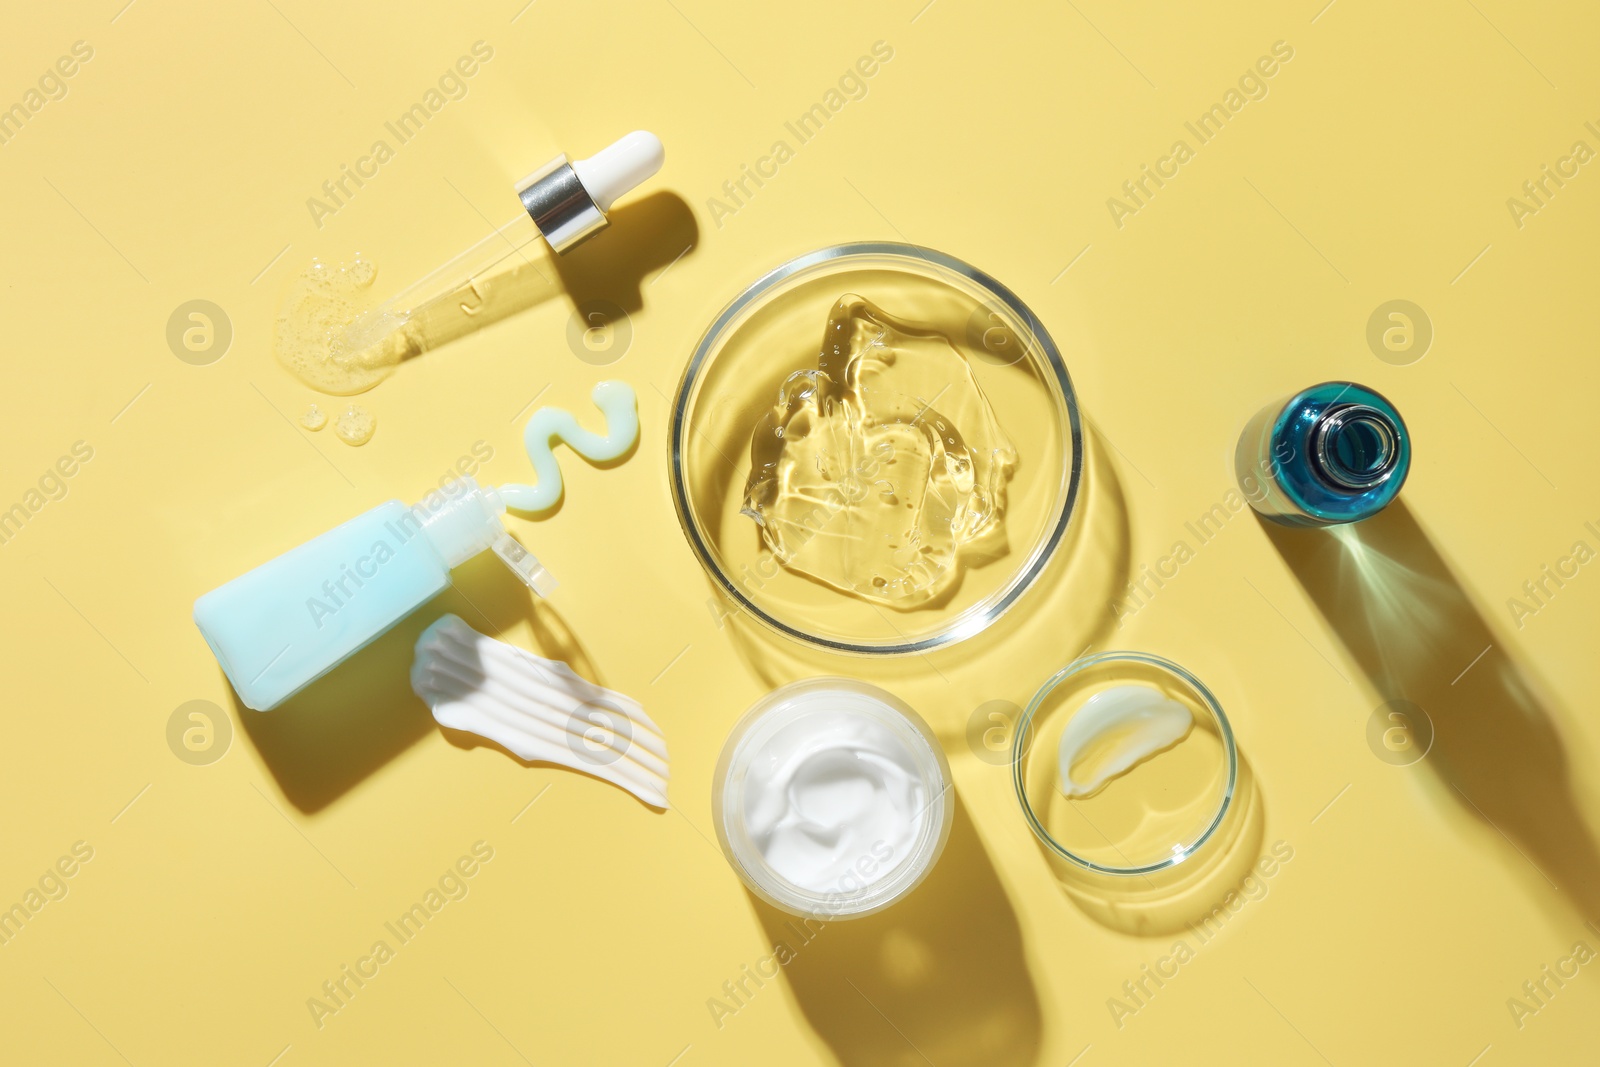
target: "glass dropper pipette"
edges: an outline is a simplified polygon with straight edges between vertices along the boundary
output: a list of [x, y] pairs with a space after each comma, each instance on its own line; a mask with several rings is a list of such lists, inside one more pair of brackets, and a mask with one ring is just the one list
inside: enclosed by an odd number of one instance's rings
[[523, 211], [438, 268], [348, 324], [341, 333], [339, 347], [346, 353], [358, 353], [377, 345], [410, 322], [424, 320], [429, 313], [456, 302], [468, 316], [477, 310], [466, 301], [485, 302], [482, 279], [512, 271], [530, 272], [549, 282], [524, 250], [541, 238], [558, 254], [564, 254], [609, 225], [607, 213], [617, 199], [655, 174], [664, 162], [664, 147], [654, 134], [635, 130], [587, 159], [571, 162], [561, 154], [515, 186]]

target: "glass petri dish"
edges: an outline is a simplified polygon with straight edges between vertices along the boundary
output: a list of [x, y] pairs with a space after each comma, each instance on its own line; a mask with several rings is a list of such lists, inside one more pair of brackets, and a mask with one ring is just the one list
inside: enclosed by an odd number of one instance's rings
[[[1232, 802], [1238, 778], [1238, 757], [1230, 723], [1217, 700], [1195, 676], [1169, 660], [1141, 652], [1113, 651], [1085, 657], [1060, 670], [1039, 689], [1020, 718], [1013, 742], [1013, 777], [1017, 798], [1032, 830], [1049, 851], [1083, 870], [1112, 875], [1146, 875], [1178, 866], [1202, 848], [1222, 824]], [[1087, 795], [1070, 796], [1062, 789], [1061, 739], [1069, 723], [1091, 699], [1116, 687], [1146, 687], [1189, 713], [1191, 723], [1181, 740], [1149, 755]], [[1128, 737], [1106, 737], [1111, 749]]]
[[[828, 650], [868, 655], [921, 652], [972, 636], [1001, 616], [1036, 580], [1065, 535], [1078, 495], [1082, 464], [1082, 436], [1075, 394], [1057, 347], [1035, 315], [1001, 283], [957, 259], [928, 249], [892, 243], [860, 243], [828, 247], [794, 259], [763, 276], [736, 297], [712, 322], [693, 353], [675, 396], [670, 431], [670, 481], [679, 519], [689, 543], [719, 591], [738, 609], [785, 636]], [[741, 511], [752, 467], [752, 440], [764, 415], [773, 411], [786, 378], [798, 371], [815, 370], [828, 315], [846, 293], [861, 296], [894, 318], [942, 333], [961, 355], [1018, 456], [1007, 485], [1001, 536], [958, 560], [959, 576], [935, 598], [906, 608], [861, 598], [786, 566], [765, 546], [758, 523]], [[849, 521], [829, 512], [822, 537], [835, 537]]]
[[[843, 919], [876, 913], [906, 896], [926, 878], [946, 846], [956, 809], [948, 763], [932, 731], [915, 711], [888, 692], [851, 679], [825, 676], [783, 685], [754, 704], [730, 732], [716, 767], [713, 789], [713, 822], [724, 855], [749, 890], [776, 907], [798, 915]], [[893, 795], [902, 832], [886, 832], [883, 811], [876, 809]]]

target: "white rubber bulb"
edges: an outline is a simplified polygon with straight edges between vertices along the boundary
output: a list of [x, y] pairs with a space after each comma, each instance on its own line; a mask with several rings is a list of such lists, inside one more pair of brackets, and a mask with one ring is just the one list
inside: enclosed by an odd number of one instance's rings
[[646, 131], [633, 131], [589, 158], [571, 164], [579, 180], [602, 212], [607, 212], [616, 200], [657, 173], [664, 163], [664, 148], [658, 136]]

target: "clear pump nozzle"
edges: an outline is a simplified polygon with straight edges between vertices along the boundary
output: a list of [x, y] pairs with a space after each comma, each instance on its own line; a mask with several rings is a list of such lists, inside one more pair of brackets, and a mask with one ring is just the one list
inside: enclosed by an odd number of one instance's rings
[[492, 551], [531, 589], [542, 597], [549, 597], [559, 584], [542, 564], [507, 531], [503, 531], [491, 546]]
[[447, 568], [452, 569], [485, 550], [490, 550], [526, 585], [541, 597], [547, 597], [557, 588], [558, 582], [544, 567], [504, 526], [500, 517], [506, 512], [506, 505], [497, 488], [478, 485], [474, 479], [467, 477], [461, 480], [454, 494], [439, 493], [443, 502], [432, 504], [432, 495], [412, 509], [419, 518], [423, 532], [443, 559]]

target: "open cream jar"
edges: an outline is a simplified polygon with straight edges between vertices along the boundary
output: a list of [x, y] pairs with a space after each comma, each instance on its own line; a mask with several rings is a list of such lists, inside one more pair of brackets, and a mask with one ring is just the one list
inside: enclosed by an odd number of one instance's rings
[[726, 857], [750, 890], [770, 904], [795, 914], [833, 918], [857, 917], [881, 910], [912, 891], [932, 869], [948, 837], [955, 810], [948, 764], [931, 730], [913, 710], [886, 691], [844, 678], [816, 678], [780, 687], [752, 706], [732, 731], [718, 762], [713, 797], [713, 822]]

